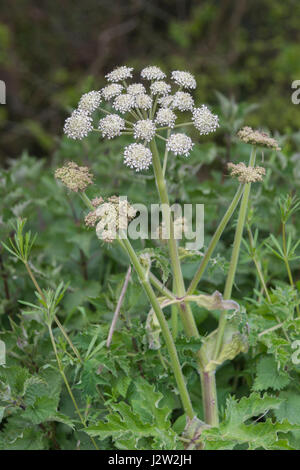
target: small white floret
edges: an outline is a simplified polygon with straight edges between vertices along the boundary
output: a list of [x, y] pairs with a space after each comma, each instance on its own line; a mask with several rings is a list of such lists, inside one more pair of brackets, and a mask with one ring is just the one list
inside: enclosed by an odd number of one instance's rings
[[148, 169], [152, 162], [152, 153], [148, 148], [141, 144], [133, 143], [126, 147], [124, 153], [124, 163], [129, 167], [136, 170], [138, 172], [144, 169]]
[[199, 108], [195, 108], [193, 111], [192, 122], [193, 120], [194, 125], [201, 135], [206, 135], [212, 132], [215, 132], [219, 125], [219, 120], [218, 116], [213, 114], [204, 104]]
[[70, 117], [66, 119], [64, 126], [64, 133], [70, 138], [75, 139], [81, 139], [87, 136], [93, 129], [92, 123], [92, 119], [88, 113], [84, 111], [80, 110], [74, 110]]
[[88, 113], [91, 113], [96, 110], [99, 106], [102, 100], [101, 97], [101, 93], [98, 91], [91, 91], [89, 92], [84, 94], [81, 98], [78, 105], [78, 109], [84, 111]]
[[172, 134], [168, 140], [167, 143], [167, 149], [172, 152], [176, 155], [182, 155], [189, 156], [190, 151], [192, 150], [193, 144], [191, 138], [186, 135], [182, 133], [178, 133], [176, 134]]
[[150, 142], [153, 138], [155, 135], [156, 129], [155, 125], [152, 120], [148, 119], [144, 119], [146, 120], [141, 120], [136, 122], [133, 128], [134, 136], [134, 138], [142, 140], [146, 142]]
[[132, 73], [133, 69], [132, 67], [122, 66], [115, 69], [111, 72], [104, 76], [110, 82], [118, 82], [132, 77]]
[[105, 100], [109, 100], [121, 94], [124, 87], [120, 84], [114, 83], [108, 85], [101, 90], [102, 95]]
[[184, 88], [193, 89], [197, 88], [196, 87], [196, 81], [194, 77], [191, 73], [184, 71], [179, 71], [177, 70], [172, 72], [171, 77], [175, 82], [178, 85]]
[[105, 117], [99, 121], [99, 126], [98, 126], [101, 131], [102, 135], [107, 138], [110, 139], [121, 135], [121, 131], [125, 128], [125, 121], [119, 116], [115, 114], [112, 114]]
[[166, 76], [165, 74], [159, 67], [155, 66], [148, 66], [141, 71], [141, 76], [143, 79], [152, 80], [161, 80], [165, 78]]

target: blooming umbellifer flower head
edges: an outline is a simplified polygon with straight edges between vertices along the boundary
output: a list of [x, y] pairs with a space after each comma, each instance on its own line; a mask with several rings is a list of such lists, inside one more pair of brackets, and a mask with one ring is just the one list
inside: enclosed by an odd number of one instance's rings
[[141, 120], [136, 122], [133, 128], [134, 133], [134, 137], [137, 139], [143, 140], [146, 142], [150, 142], [153, 138], [155, 135], [156, 129], [155, 125], [152, 120], [148, 119], [144, 120]]
[[148, 148], [141, 144], [137, 143], [133, 143], [126, 147], [124, 153], [124, 163], [131, 168], [136, 170], [138, 172], [144, 169], [148, 169], [152, 162], [152, 153]]
[[66, 186], [71, 190], [76, 192], [81, 191], [85, 191], [88, 185], [93, 184], [93, 176], [90, 172], [88, 167], [79, 167], [76, 163], [71, 161], [64, 166], [59, 168], [55, 171], [55, 177], [61, 180], [65, 186]]
[[238, 136], [243, 142], [248, 143], [254, 145], [258, 145], [267, 147], [278, 151], [281, 150], [279, 146], [277, 141], [269, 136], [265, 133], [257, 130], [254, 130], [250, 127], [244, 127], [238, 132]]
[[143, 84], [139, 83], [135, 83], [130, 85], [127, 87], [127, 93], [128, 93], [132, 95], [145, 94], [146, 92], [146, 90]]
[[109, 100], [121, 94], [124, 88], [121, 84], [115, 83], [113, 83], [108, 85], [101, 90], [102, 95], [105, 100]]
[[176, 155], [183, 155], [188, 156], [193, 147], [193, 143], [190, 137], [182, 133], [175, 133], [177, 134], [172, 134], [168, 140], [167, 141], [167, 149], [172, 152]]
[[135, 104], [135, 100], [133, 95], [127, 94], [121, 94], [116, 97], [113, 104], [114, 109], [122, 113], [123, 114], [129, 111], [133, 108]]
[[196, 87], [196, 81], [194, 77], [191, 73], [184, 71], [178, 71], [178, 70], [172, 72], [171, 77], [174, 81], [175, 83], [184, 88], [193, 89], [197, 88]]
[[234, 164], [230, 162], [229, 164], [228, 162], [228, 168], [231, 172], [231, 176], [236, 176], [241, 183], [251, 183], [255, 182], [262, 181], [265, 174], [265, 168], [259, 166], [255, 167], [250, 167], [252, 166], [247, 167], [243, 162], [237, 163], [239, 164]]
[[166, 76], [165, 74], [159, 67], [155, 66], [148, 66], [141, 71], [141, 76], [143, 79], [150, 80], [161, 80], [165, 78]]
[[84, 94], [81, 98], [78, 105], [78, 109], [84, 111], [88, 113], [91, 113], [96, 110], [99, 106], [101, 102], [101, 93], [98, 91], [91, 91], [89, 92]]
[[189, 93], [180, 91], [177, 91], [173, 97], [173, 100], [171, 106], [174, 109], [178, 109], [181, 111], [188, 111], [192, 110], [194, 105], [194, 101], [192, 97]]
[[200, 131], [200, 135], [206, 135], [212, 132], [215, 132], [219, 125], [219, 120], [218, 116], [213, 114], [204, 104], [199, 108], [194, 108], [193, 113], [192, 119], [195, 127]]
[[157, 112], [155, 122], [160, 125], [165, 126], [172, 128], [174, 127], [177, 116], [176, 115], [171, 109], [167, 108], [160, 108]]
[[[165, 73], [157, 66], [151, 66], [144, 68], [141, 72], [141, 77], [146, 80], [142, 83], [128, 83], [127, 79], [132, 78], [132, 67], [120, 66], [105, 76], [109, 82], [100, 92], [93, 91], [83, 96], [79, 103], [79, 108], [66, 120], [65, 131], [68, 136], [77, 139], [83, 138], [92, 130], [100, 130], [103, 138], [111, 139], [125, 134], [141, 141], [127, 146], [124, 153], [124, 163], [137, 171], [148, 169], [152, 162], [152, 154], [148, 147], [150, 142], [157, 137], [166, 141], [165, 135], [160, 133], [167, 129], [168, 140], [166, 145], [169, 150], [179, 155], [188, 155], [193, 146], [191, 139], [187, 135], [178, 133], [170, 136], [170, 130], [181, 125], [176, 122], [178, 111], [189, 112], [193, 115], [182, 126], [193, 124], [200, 131], [200, 135], [215, 131], [218, 126], [218, 117], [212, 114], [204, 104], [201, 108], [194, 108], [194, 99], [190, 92], [196, 87], [195, 78], [189, 72], [177, 70], [171, 73], [172, 82], [168, 83]], [[93, 125], [91, 114], [97, 108], [106, 115], [99, 121], [98, 125]], [[101, 99], [107, 101], [112, 100], [113, 113], [99, 106]]]
[[133, 69], [132, 67], [122, 66], [121, 66], [104, 76], [110, 82], [119, 82], [127, 79], [132, 77], [132, 73]]
[[93, 130], [92, 123], [92, 119], [86, 111], [80, 110], [74, 110], [70, 117], [66, 119], [64, 127], [64, 133], [70, 138], [75, 139], [81, 139], [85, 137]]
[[123, 118], [116, 114], [110, 114], [105, 117], [99, 121], [99, 126], [98, 126], [102, 133], [103, 137], [108, 137], [106, 138], [111, 139], [113, 138], [121, 135], [121, 131], [125, 128], [125, 122]]
[[160, 81], [154, 81], [150, 86], [150, 90], [153, 95], [164, 95], [162, 96], [168, 95], [171, 91], [171, 87], [168, 83], [158, 80]]
[[151, 97], [148, 95], [144, 93], [140, 93], [142, 94], [135, 95], [135, 100], [134, 107], [139, 109], [146, 110], [144, 111], [151, 109], [153, 101]]

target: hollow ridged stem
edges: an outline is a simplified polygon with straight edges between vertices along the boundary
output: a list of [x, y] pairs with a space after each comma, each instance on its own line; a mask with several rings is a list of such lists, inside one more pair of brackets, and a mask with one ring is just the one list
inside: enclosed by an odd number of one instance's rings
[[[157, 188], [162, 206], [162, 213], [165, 226], [169, 228], [169, 232], [168, 245], [170, 257], [175, 284], [177, 296], [184, 297], [185, 293], [185, 288], [180, 264], [177, 244], [174, 235], [173, 219], [172, 219], [169, 201], [166, 185], [162, 170], [160, 159], [157, 147], [156, 142], [154, 139], [150, 142], [150, 146], [152, 153], [153, 165]], [[183, 303], [180, 309], [181, 313], [181, 317], [185, 330], [189, 337], [199, 337], [199, 333], [191, 310], [188, 304]]]
[[[171, 308], [171, 317], [172, 333], [174, 340], [176, 340], [178, 333], [178, 308], [176, 305], [172, 305]], [[175, 289], [175, 283], [173, 278], [173, 292]]]
[[[251, 187], [251, 183], [246, 183], [241, 203], [235, 234], [232, 253], [229, 269], [225, 285], [224, 295], [224, 299], [227, 300], [231, 298], [232, 289], [234, 282], [235, 276], [239, 255], [243, 232], [245, 224]], [[218, 355], [222, 344], [224, 332], [226, 324], [226, 311], [223, 311], [220, 318], [218, 329], [215, 352], [215, 359]], [[250, 157], [249, 166], [254, 166], [255, 162], [256, 154], [256, 148], [253, 146]]]
[[[162, 205], [163, 219], [170, 232], [168, 242], [169, 251], [174, 279], [175, 289], [178, 297], [183, 297], [185, 294], [185, 288], [179, 258], [177, 244], [174, 235], [173, 221], [171, 217], [169, 201], [166, 186], [165, 180], [163, 175], [156, 143], [154, 140], [150, 143], [153, 161], [153, 165], [157, 187], [160, 199]], [[205, 421], [207, 424], [217, 426], [218, 424], [218, 410], [216, 384], [214, 376], [209, 379], [209, 387], [205, 388], [205, 383], [202, 379], [201, 359], [198, 351], [196, 358], [201, 381], [202, 397], [203, 395]], [[199, 337], [199, 334], [190, 305], [183, 302], [179, 305], [179, 310], [184, 329], [188, 337]], [[177, 330], [177, 325], [175, 331]]]
[[[284, 261], [285, 265], [288, 275], [289, 280], [291, 287], [295, 288], [295, 286], [292, 274], [289, 263], [287, 251], [286, 232], [286, 227], [285, 223], [282, 223], [282, 242], [284, 257]], [[296, 306], [297, 315], [300, 316], [300, 312], [299, 305]]]
[[169, 299], [171, 300], [174, 299], [174, 296], [170, 290], [159, 281], [153, 273], [149, 272], [149, 279], [151, 283], [158, 291]]
[[221, 221], [218, 227], [211, 240], [203, 258], [197, 271], [187, 290], [188, 295], [193, 293], [197, 287], [208, 264], [214, 250], [217, 244], [220, 239], [222, 234], [234, 212], [237, 206], [243, 191], [245, 185], [241, 184], [240, 185], [231, 203]]
[[200, 372], [202, 388], [202, 393], [203, 405], [205, 417], [205, 422], [213, 427], [217, 427], [219, 424], [218, 410], [217, 401], [217, 396], [215, 376], [215, 371], [207, 372], [202, 371]]
[[183, 406], [188, 417], [191, 419], [195, 416], [188, 391], [186, 385], [179, 361], [175, 345], [165, 317], [153, 290], [149, 281], [146, 276], [145, 272], [137, 256], [128, 239], [126, 237], [122, 242], [135, 269], [142, 285], [154, 311], [160, 324], [160, 325], [169, 354], [172, 368], [177, 384]]
[[[163, 167], [162, 171], [163, 173], [163, 177], [165, 177], [166, 169], [167, 168], [168, 154], [169, 152], [167, 147], [166, 145], [165, 151], [163, 163]], [[171, 131], [170, 127], [169, 129], [168, 127], [167, 135], [167, 139], [169, 139]]]

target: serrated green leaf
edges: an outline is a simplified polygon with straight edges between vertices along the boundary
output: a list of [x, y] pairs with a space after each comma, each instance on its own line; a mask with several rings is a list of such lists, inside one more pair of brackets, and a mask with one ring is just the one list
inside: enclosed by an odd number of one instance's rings
[[289, 375], [285, 372], [279, 369], [274, 357], [270, 356], [266, 356], [261, 358], [258, 363], [256, 373], [256, 377], [253, 386], [253, 390], [260, 391], [266, 390], [270, 388], [274, 390], [281, 390], [289, 384], [290, 380]]

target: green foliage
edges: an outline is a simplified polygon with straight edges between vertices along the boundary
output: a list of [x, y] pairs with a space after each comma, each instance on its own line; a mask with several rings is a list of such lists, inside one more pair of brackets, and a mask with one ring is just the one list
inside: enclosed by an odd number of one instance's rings
[[[102, 440], [111, 436], [119, 449], [138, 449], [142, 448], [153, 449], [173, 449], [182, 448], [178, 442], [178, 436], [172, 429], [169, 417], [171, 410], [168, 406], [161, 407], [160, 403], [163, 397], [162, 393], [156, 392], [154, 387], [144, 380], [138, 379], [135, 384], [135, 388], [129, 405], [122, 401], [116, 404], [111, 405], [112, 411], [106, 418], [105, 422], [102, 421], [95, 425], [88, 428], [87, 432], [93, 436], [99, 437]], [[142, 441], [142, 447], [140, 447], [140, 441]]]
[[275, 390], [280, 390], [284, 388], [289, 384], [290, 380], [289, 376], [285, 371], [278, 370], [278, 366], [275, 360], [272, 356], [265, 356], [259, 360], [257, 367], [257, 374], [253, 385], [253, 389], [259, 391], [268, 390], [269, 388]]
[[294, 430], [298, 430], [297, 426], [290, 423], [286, 420], [279, 422], [272, 422], [272, 418], [267, 418], [263, 421], [260, 421], [267, 416], [271, 410], [277, 410], [282, 403], [281, 399], [265, 395], [261, 397], [258, 393], [253, 393], [248, 397], [242, 398], [239, 402], [232, 397], [228, 398], [225, 413], [225, 418], [218, 429], [214, 428], [202, 431], [206, 450], [231, 450], [239, 446], [244, 446], [241, 448], [252, 450], [256, 449], [281, 450], [293, 449], [289, 445], [287, 439], [280, 436]]
[[[12, 160], [0, 176], [0, 237], [9, 250], [0, 247], [0, 449], [76, 449], [93, 449], [92, 436], [100, 449], [181, 449], [189, 444], [184, 440], [186, 423], [163, 336], [150, 316], [151, 332], [155, 337], [157, 349], [149, 348], [149, 332], [146, 327], [150, 306], [134, 272], [132, 272], [110, 348], [105, 345], [129, 264], [128, 258], [117, 244], [100, 245], [93, 232], [84, 228], [83, 219], [87, 212], [76, 195], [68, 193], [54, 181], [54, 169], [69, 158], [92, 166], [96, 182], [90, 189], [89, 197], [127, 194], [129, 201], [144, 203], [157, 200], [152, 175], [134, 175], [123, 166], [120, 157], [121, 144], [116, 141], [105, 143], [93, 136], [85, 142], [72, 142], [62, 139], [51, 162], [39, 160], [25, 153], [17, 160]], [[251, 246], [248, 231], [244, 230], [244, 248], [239, 263], [233, 299], [241, 307], [239, 312], [228, 311], [228, 326], [220, 356], [213, 364], [217, 369], [219, 411], [222, 417], [220, 428], [200, 429], [204, 449], [300, 449], [299, 408], [299, 365], [293, 361], [294, 343], [300, 338], [298, 262], [299, 247], [297, 243], [300, 224], [297, 214], [298, 201], [290, 195], [299, 191], [299, 178], [295, 177], [299, 135], [282, 136], [282, 152], [263, 151], [267, 174], [263, 183], [254, 186], [248, 223], [254, 236]], [[218, 95], [222, 112], [223, 129], [231, 139], [221, 137], [217, 144], [207, 141], [196, 145], [190, 160], [170, 159], [170, 169], [167, 175], [171, 202], [179, 201], [205, 204], [205, 248], [191, 254], [181, 245], [179, 249], [186, 285], [190, 282], [219, 221], [236, 191], [236, 181], [225, 176], [227, 159], [237, 162], [248, 158], [248, 147], [236, 140], [233, 130], [239, 127], [251, 109]], [[197, 419], [205, 420], [195, 354], [213, 339], [221, 306], [192, 302], [192, 308], [200, 333], [200, 339], [188, 339], [184, 336], [180, 319], [175, 343]], [[206, 293], [222, 292], [229, 261], [235, 226], [235, 215], [217, 247], [195, 295], [203, 300]], [[147, 240], [141, 242], [137, 240], [133, 244], [146, 271], [150, 270], [172, 291], [170, 263], [166, 247]], [[79, 418], [61, 373], [65, 374], [83, 419]], [[58, 366], [46, 324], [51, 325], [62, 372]], [[27, 272], [24, 259], [28, 264], [44, 296], [37, 292]], [[172, 313], [170, 305], [163, 310], [172, 329]], [[263, 289], [254, 259], [260, 267], [268, 294]], [[53, 317], [58, 318], [75, 349], [71, 346]], [[283, 249], [282, 221], [285, 225], [287, 250]], [[286, 266], [287, 259], [294, 281], [291, 285]], [[35, 239], [29, 233], [39, 233]]]

